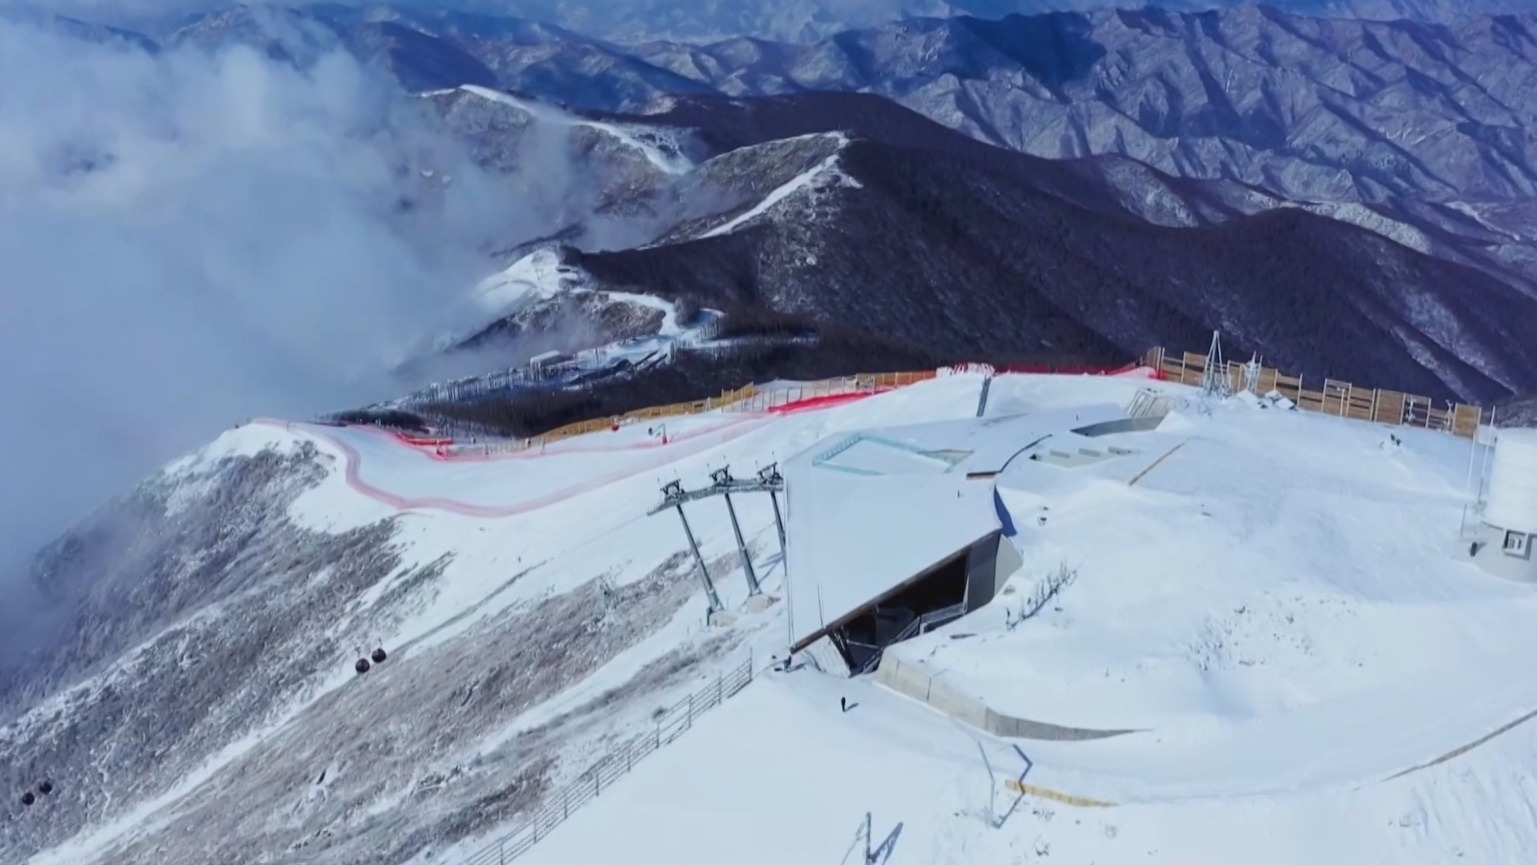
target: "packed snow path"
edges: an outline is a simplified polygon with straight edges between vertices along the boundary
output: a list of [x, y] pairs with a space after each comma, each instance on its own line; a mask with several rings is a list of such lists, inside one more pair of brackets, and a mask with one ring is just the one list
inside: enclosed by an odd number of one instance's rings
[[673, 423], [667, 445], [640, 426], [626, 427], [594, 444], [577, 437], [527, 452], [444, 460], [426, 449], [406, 446], [398, 437], [378, 429], [300, 424], [283, 425], [319, 439], [339, 451], [344, 459], [346, 484], [358, 493], [400, 510], [435, 510], [475, 517], [509, 517], [550, 506], [720, 447], [762, 427], [770, 418], [748, 415]]

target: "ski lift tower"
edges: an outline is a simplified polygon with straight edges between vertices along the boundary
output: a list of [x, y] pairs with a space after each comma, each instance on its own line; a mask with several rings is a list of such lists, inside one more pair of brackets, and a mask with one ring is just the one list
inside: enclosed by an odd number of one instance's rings
[[748, 597], [745, 607], [749, 612], [761, 611], [773, 603], [773, 599], [763, 593], [753, 563], [750, 550], [743, 535], [731, 495], [768, 492], [773, 502], [776, 525], [781, 546], [781, 559], [784, 553], [785, 531], [777, 495], [784, 491], [784, 480], [774, 463], [759, 470], [757, 480], [734, 479], [727, 465], [710, 473], [711, 485], [698, 490], [685, 491], [678, 480], [671, 481], [662, 487], [662, 501], [648, 512], [648, 517], [669, 509], [677, 510], [710, 603], [709, 614], [712, 621], [720, 618], [723, 623], [728, 617], [717, 617], [725, 611], [710, 577], [683, 507], [686, 503], [718, 496], [725, 501], [748, 587]]

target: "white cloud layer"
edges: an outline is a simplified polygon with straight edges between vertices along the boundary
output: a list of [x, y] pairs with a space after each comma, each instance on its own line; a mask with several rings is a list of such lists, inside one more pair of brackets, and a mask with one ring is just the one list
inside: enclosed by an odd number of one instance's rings
[[226, 426], [258, 413], [297, 416], [351, 406], [384, 393], [383, 373], [413, 342], [442, 329], [444, 311], [490, 268], [481, 250], [541, 231], [533, 214], [521, 212], [510, 180], [481, 174], [431, 121], [426, 106], [401, 94], [392, 82], [338, 51], [301, 72], [244, 47], [210, 53], [189, 49], [153, 56], [0, 22], [0, 424], [0, 587], [16, 578], [22, 559], [71, 520]]

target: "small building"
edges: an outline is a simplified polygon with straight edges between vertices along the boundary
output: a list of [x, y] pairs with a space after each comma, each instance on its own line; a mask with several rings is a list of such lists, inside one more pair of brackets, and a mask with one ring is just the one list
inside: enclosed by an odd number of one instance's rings
[[967, 419], [859, 432], [829, 438], [786, 462], [786, 589], [791, 651], [811, 653], [825, 669], [831, 662], [856, 674], [872, 669], [886, 646], [943, 625], [990, 602], [1023, 561], [1004, 531], [1009, 519], [992, 482], [1009, 462], [1056, 431], [1127, 418], [1121, 406], [1103, 405], [997, 419]]
[[1480, 537], [1472, 543], [1470, 551], [1474, 562], [1489, 574], [1537, 584], [1537, 519], [1537, 429], [1506, 428], [1497, 430], [1482, 509]]

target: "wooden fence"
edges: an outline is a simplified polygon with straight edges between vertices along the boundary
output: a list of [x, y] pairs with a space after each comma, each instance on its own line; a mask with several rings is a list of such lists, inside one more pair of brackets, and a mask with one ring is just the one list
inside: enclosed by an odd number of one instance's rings
[[824, 380], [753, 392], [741, 401], [726, 407], [727, 411], [760, 412], [791, 404], [850, 393], [877, 393], [935, 378], [936, 371], [922, 371], [860, 374], [841, 378]]
[[[1291, 400], [1301, 409], [1355, 419], [1395, 425], [1406, 425], [1446, 431], [1468, 438], [1475, 437], [1478, 425], [1491, 421], [1490, 417], [1477, 405], [1438, 403], [1428, 397], [1387, 390], [1363, 388], [1348, 382], [1327, 378], [1309, 379], [1305, 387], [1303, 376], [1290, 376], [1274, 368], [1260, 366], [1255, 389], [1260, 395], [1274, 391]], [[1189, 385], [1201, 385], [1206, 371], [1206, 355], [1189, 352], [1173, 354], [1158, 346], [1146, 352], [1142, 363], [1167, 380]], [[1228, 360], [1224, 373], [1233, 392], [1245, 389], [1245, 364]]]

